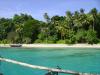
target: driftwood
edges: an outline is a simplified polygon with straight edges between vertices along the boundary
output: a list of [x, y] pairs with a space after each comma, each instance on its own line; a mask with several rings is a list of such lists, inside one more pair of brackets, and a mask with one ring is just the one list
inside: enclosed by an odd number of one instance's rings
[[9, 59], [4, 58], [0, 58], [0, 61], [3, 61], [15, 64], [27, 67], [34, 69], [38, 69], [50, 71], [55, 72], [64, 73], [68, 74], [81, 75], [100, 75], [100, 74], [93, 74], [85, 73], [81, 73], [69, 70], [65, 70], [52, 68], [45, 67], [43, 66], [33, 65], [26, 63], [21, 62]]

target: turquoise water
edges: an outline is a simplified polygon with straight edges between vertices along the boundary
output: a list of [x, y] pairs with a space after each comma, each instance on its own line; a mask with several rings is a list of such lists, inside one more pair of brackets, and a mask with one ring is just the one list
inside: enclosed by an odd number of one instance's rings
[[[73, 70], [76, 71], [83, 72], [100, 73], [100, 49], [82, 48], [32, 48], [28, 49], [24, 48], [0, 48], [0, 55], [3, 57], [12, 59], [28, 63], [36, 65], [45, 66], [49, 67], [56, 68], [57, 64], [58, 65], [63, 69]], [[0, 72], [1, 72], [5, 75], [43, 75], [47, 72], [46, 71], [34, 69], [29, 69], [31, 68], [24, 67], [17, 65], [5, 62], [1, 62], [0, 67]], [[63, 75], [65, 74], [61, 74], [59, 75]]]

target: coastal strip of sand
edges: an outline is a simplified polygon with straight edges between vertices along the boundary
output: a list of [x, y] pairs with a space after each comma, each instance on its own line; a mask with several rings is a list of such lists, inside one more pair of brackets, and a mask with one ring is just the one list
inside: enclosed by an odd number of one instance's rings
[[[71, 45], [67, 44], [21, 44], [22, 46], [20, 47], [25, 48], [49, 48], [47, 47], [54, 48], [100, 48], [100, 44], [92, 44], [94, 45], [88, 44], [69, 44]], [[10, 46], [14, 44], [0, 44], [0, 47], [12, 47]], [[19, 44], [15, 44], [13, 45], [17, 45]]]

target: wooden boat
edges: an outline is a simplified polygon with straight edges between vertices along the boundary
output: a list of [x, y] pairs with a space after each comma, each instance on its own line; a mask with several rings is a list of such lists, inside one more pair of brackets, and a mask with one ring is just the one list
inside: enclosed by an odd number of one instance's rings
[[20, 44], [12, 44], [9, 46], [14, 47], [22, 47], [22, 45]]

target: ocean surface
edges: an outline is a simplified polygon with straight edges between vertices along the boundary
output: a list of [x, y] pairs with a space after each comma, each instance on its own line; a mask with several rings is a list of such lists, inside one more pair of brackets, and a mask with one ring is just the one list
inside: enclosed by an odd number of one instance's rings
[[[63, 69], [76, 71], [81, 72], [98, 73], [100, 74], [100, 50], [99, 48], [95, 49], [97, 48], [0, 48], [0, 56], [11, 59], [27, 63], [35, 65], [44, 66], [54, 68], [56, 68], [57, 65], [61, 67]], [[48, 72], [46, 71], [37, 69], [33, 69], [10, 63], [4, 62], [0, 62], [0, 72], [4, 74], [5, 75], [46, 75], [44, 74]], [[61, 75], [66, 75], [64, 74], [58, 74]]]

